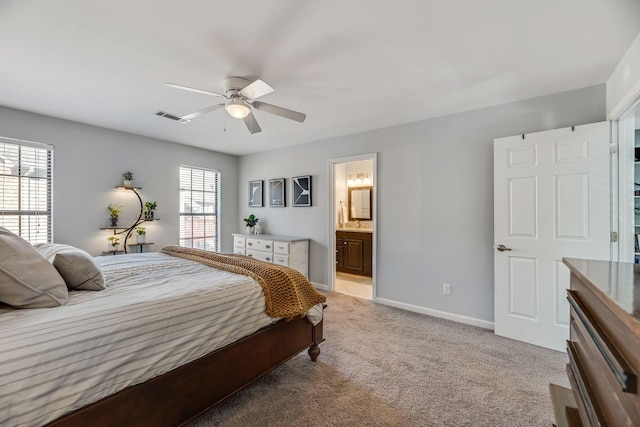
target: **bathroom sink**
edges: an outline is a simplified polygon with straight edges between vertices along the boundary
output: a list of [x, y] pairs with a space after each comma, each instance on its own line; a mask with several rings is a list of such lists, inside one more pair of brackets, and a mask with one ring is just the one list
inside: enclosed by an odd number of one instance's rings
[[355, 232], [368, 233], [372, 233], [373, 231], [373, 229], [367, 228], [353, 228], [337, 227], [336, 230], [337, 231]]

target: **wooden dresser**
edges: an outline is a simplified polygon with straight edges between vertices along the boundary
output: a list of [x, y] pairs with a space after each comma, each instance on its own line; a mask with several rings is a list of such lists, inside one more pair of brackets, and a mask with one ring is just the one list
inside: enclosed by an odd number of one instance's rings
[[551, 394], [557, 426], [640, 426], [640, 397], [637, 378], [640, 373], [640, 266], [630, 263], [623, 263], [566, 258], [562, 260], [571, 273], [568, 297], [570, 308], [570, 339], [567, 343], [567, 353], [568, 357], [567, 372], [573, 393], [567, 393], [560, 387], [551, 384]]

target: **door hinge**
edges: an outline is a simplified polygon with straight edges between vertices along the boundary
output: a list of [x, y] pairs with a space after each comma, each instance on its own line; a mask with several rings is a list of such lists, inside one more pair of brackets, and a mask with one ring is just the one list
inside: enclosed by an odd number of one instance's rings
[[610, 239], [610, 241], [614, 243], [617, 242], [618, 242], [618, 232], [611, 232]]
[[618, 147], [617, 143], [610, 143], [610, 154], [616, 154], [618, 149]]

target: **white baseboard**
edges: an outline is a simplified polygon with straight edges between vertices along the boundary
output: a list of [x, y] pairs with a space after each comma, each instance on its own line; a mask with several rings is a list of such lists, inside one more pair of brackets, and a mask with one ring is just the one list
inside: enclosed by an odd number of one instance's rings
[[318, 289], [326, 291], [330, 291], [329, 287], [328, 285], [312, 282], [311, 282], [314, 287], [316, 287]]
[[479, 327], [490, 330], [494, 330], [494, 323], [492, 322], [470, 317], [432, 309], [426, 308], [419, 306], [399, 302], [382, 298], [376, 298], [375, 302], [378, 303], [414, 312], [454, 321]]

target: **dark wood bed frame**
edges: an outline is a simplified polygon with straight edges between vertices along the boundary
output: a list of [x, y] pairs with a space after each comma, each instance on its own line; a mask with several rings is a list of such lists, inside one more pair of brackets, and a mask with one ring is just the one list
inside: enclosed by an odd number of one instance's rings
[[282, 321], [261, 330], [230, 345], [148, 381], [128, 388], [88, 406], [81, 408], [50, 423], [49, 427], [106, 426], [179, 426], [196, 417], [248, 385], [307, 348], [312, 361], [316, 360], [320, 353], [319, 345], [323, 340], [323, 321], [314, 327], [305, 317], [286, 322]]

